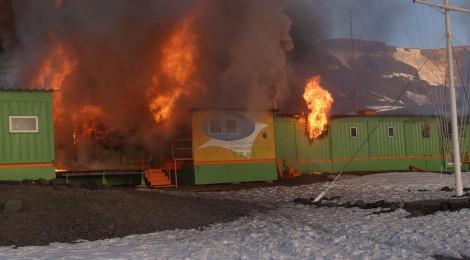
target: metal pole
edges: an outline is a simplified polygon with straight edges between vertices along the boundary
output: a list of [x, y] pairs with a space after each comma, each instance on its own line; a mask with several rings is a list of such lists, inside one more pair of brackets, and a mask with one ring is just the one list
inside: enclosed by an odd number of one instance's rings
[[458, 11], [463, 12], [470, 13], [470, 10], [462, 8], [449, 5], [447, 0], [444, 1], [444, 4], [440, 4], [424, 1], [426, 0], [416, 0], [412, 1], [415, 2], [444, 9], [445, 13], [446, 38], [447, 52], [448, 73], [450, 93], [451, 111], [451, 118], [452, 140], [454, 153], [455, 181], [455, 186], [456, 196], [463, 196], [463, 191], [461, 173], [461, 161], [460, 154], [459, 137], [457, 120], [456, 97], [453, 74], [453, 61], [451, 40], [450, 19], [450, 11]]
[[[446, 37], [447, 52], [448, 74], [450, 91], [451, 111], [451, 117], [452, 139], [454, 156], [455, 178], [455, 188], [456, 196], [463, 196], [463, 190], [461, 176], [461, 165], [460, 154], [459, 137], [457, 119], [456, 98], [455, 85], [454, 87], [452, 48], [451, 41], [450, 18], [450, 10], [445, 9], [445, 15]], [[445, 0], [445, 5], [448, 5], [448, 0]]]
[[354, 99], [355, 115], [359, 114], [358, 113], [357, 94], [356, 85], [355, 65], [354, 48], [353, 29], [352, 24], [352, 17], [351, 10], [349, 10], [350, 16], [350, 24], [351, 42], [351, 52], [352, 66], [353, 84]]

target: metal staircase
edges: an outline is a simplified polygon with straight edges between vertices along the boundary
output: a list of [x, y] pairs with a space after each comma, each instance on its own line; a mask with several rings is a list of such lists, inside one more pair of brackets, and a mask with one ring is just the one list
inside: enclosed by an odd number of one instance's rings
[[178, 188], [178, 176], [177, 171], [183, 168], [185, 161], [193, 161], [192, 150], [192, 139], [174, 139], [171, 143], [171, 154], [172, 158], [162, 162], [159, 168], [153, 168], [144, 170], [144, 176], [148, 183], [150, 187], [154, 188], [173, 187]]

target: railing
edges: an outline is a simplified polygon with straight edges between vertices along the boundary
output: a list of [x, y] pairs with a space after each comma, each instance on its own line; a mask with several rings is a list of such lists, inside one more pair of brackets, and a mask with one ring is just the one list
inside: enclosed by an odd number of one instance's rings
[[[178, 168], [182, 168], [182, 165], [186, 161], [192, 161], [193, 159], [192, 139], [173, 139], [171, 143], [171, 150], [173, 167], [175, 180], [175, 188], [179, 187], [178, 186], [177, 173]], [[171, 170], [168, 167], [169, 173], [169, 175]], [[182, 163], [177, 163], [180, 162]]]

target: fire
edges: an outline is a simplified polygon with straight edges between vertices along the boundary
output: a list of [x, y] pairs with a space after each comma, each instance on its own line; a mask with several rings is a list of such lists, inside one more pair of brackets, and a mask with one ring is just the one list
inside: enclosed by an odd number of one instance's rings
[[76, 61], [74, 61], [68, 57], [62, 45], [54, 34], [50, 32], [49, 36], [50, 40], [54, 43], [54, 47], [43, 61], [40, 66], [38, 74], [33, 80], [33, 85], [42, 87], [47, 88], [51, 88], [56, 90], [60, 90], [64, 81], [68, 75], [72, 72], [76, 64]]
[[162, 52], [163, 56], [162, 65], [163, 70], [168, 77], [173, 79], [180, 85], [184, 85], [192, 74], [196, 72], [195, 60], [197, 56], [196, 42], [197, 38], [195, 34], [191, 30], [191, 19], [185, 19], [178, 27], [176, 32], [171, 37], [167, 44], [163, 45]]
[[[304, 119], [303, 123], [307, 125], [305, 128], [307, 132], [308, 137], [312, 140], [316, 140], [323, 132], [328, 122], [328, 114], [331, 108], [333, 101], [331, 94], [320, 86], [321, 79], [320, 76], [315, 76], [310, 79], [307, 82], [303, 96], [305, 100], [310, 111], [307, 117], [307, 120]], [[302, 121], [298, 122], [302, 125]]]
[[[49, 38], [54, 46], [41, 63], [38, 70], [37, 76], [32, 80], [31, 85], [35, 87], [39, 87], [46, 89], [61, 90], [66, 77], [72, 72], [77, 63], [76, 61], [71, 59], [67, 54], [63, 46], [53, 33], [49, 33]], [[56, 123], [62, 120], [62, 116], [64, 112], [62, 105], [62, 97], [59, 92], [54, 98], [54, 120]]]
[[[149, 103], [149, 109], [153, 116], [156, 122], [163, 122], [169, 119], [177, 101], [183, 95], [189, 95], [190, 90], [196, 86], [196, 83], [190, 81], [191, 76], [194, 75], [197, 69], [195, 63], [195, 61], [198, 56], [196, 45], [197, 37], [192, 31], [192, 20], [189, 18], [182, 21], [176, 28], [174, 33], [164, 45], [161, 50], [162, 55], [161, 66], [164, 75], [154, 75], [153, 80], [153, 86], [147, 91], [147, 95], [151, 100]], [[162, 93], [159, 82], [160, 77], [165, 77], [171, 81], [172, 88]]]
[[79, 137], [84, 137], [89, 140], [101, 142], [105, 140], [106, 136], [109, 131], [108, 126], [104, 124], [107, 120], [106, 114], [102, 108], [97, 106], [89, 105], [85, 105], [80, 107], [76, 114], [73, 115], [73, 122], [75, 130], [73, 134], [74, 143], [76, 144]]

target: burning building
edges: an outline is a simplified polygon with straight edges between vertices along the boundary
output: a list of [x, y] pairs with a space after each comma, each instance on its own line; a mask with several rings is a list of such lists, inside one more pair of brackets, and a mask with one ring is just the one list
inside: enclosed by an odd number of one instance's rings
[[101, 150], [115, 151], [118, 159], [124, 153], [146, 153], [146, 157], [156, 158], [163, 150], [164, 145], [175, 136], [188, 135], [191, 119], [191, 111], [195, 108], [240, 108], [250, 111], [275, 108], [287, 86], [287, 69], [285, 53], [293, 48], [292, 40], [289, 34], [291, 20], [283, 13], [284, 1], [225, 1], [209, 0], [189, 1], [185, 0], [168, 2], [164, 1], [103, 1], [83, 0], [17, 1], [3, 0], [9, 14], [3, 24], [7, 24], [8, 34], [3, 34], [10, 44], [5, 45], [6, 62], [13, 65], [5, 80], [5, 88], [25, 89], [32, 88], [55, 90], [53, 103], [57, 167], [69, 169], [114, 168], [117, 162], [102, 155]]

